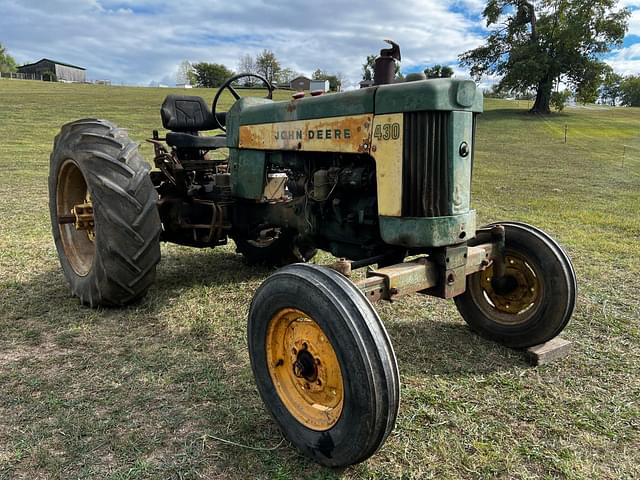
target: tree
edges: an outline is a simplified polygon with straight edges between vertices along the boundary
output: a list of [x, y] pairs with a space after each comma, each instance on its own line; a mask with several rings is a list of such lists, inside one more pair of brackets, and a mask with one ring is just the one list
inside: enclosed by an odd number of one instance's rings
[[340, 73], [334, 74], [330, 74], [318, 68], [314, 72], [312, 75], [312, 79], [317, 80], [329, 80], [329, 87], [330, 91], [340, 91], [342, 85], [343, 79], [343, 75]]
[[563, 111], [565, 107], [567, 101], [571, 96], [571, 92], [567, 90], [562, 91], [556, 91], [552, 92], [550, 100], [550, 104], [558, 111]]
[[[246, 73], [255, 74], [257, 73], [255, 59], [249, 54], [245, 54], [240, 57], [237, 68], [239, 73]], [[257, 79], [253, 77], [247, 77], [242, 80], [244, 86], [250, 87], [256, 85]]]
[[289, 84], [292, 80], [301, 75], [294, 70], [290, 68], [283, 68], [278, 72], [277, 79], [277, 83], [284, 84]]
[[253, 58], [250, 54], [246, 54], [241, 56], [238, 62], [238, 73], [247, 73], [256, 74], [256, 64]]
[[0, 72], [6, 73], [7, 72], [15, 72], [17, 68], [17, 64], [14, 58], [9, 54], [4, 46], [0, 43]]
[[433, 78], [451, 78], [454, 74], [453, 70], [450, 66], [437, 64], [432, 67], [429, 67], [424, 70], [426, 77], [430, 79]]
[[471, 74], [478, 79], [487, 74], [501, 75], [500, 88], [517, 91], [536, 90], [536, 99], [531, 111], [545, 114], [550, 113], [550, 100], [552, 91], [561, 81], [571, 87], [578, 97], [591, 99], [596, 86], [600, 83], [607, 69], [600, 58], [614, 46], [622, 43], [627, 27], [628, 9], [616, 10], [617, 0], [540, 0], [535, 3], [525, 0], [489, 0], [483, 13], [488, 27], [494, 27], [484, 45], [459, 55], [461, 64], [471, 68]]
[[[375, 61], [378, 55], [368, 55], [366, 58], [366, 62], [362, 65], [363, 71], [363, 80], [374, 80], [374, 69]], [[395, 66], [395, 78], [399, 80], [404, 78], [400, 70], [400, 62], [396, 61]]]
[[281, 66], [274, 53], [270, 50], [264, 49], [256, 58], [256, 71], [271, 83], [275, 81], [281, 69]]
[[183, 60], [178, 67], [178, 71], [176, 77], [176, 84], [189, 84], [191, 85], [196, 83], [196, 77], [194, 69], [191, 63], [187, 60]]
[[613, 106], [617, 105], [620, 99], [622, 93], [621, 86], [623, 80], [622, 76], [610, 70], [605, 76], [604, 80], [600, 89], [600, 97], [603, 103]]
[[621, 84], [621, 99], [623, 104], [629, 106], [636, 107], [640, 107], [640, 74], [635, 76], [631, 76], [625, 77]]
[[363, 73], [362, 79], [365, 81], [369, 81], [373, 80], [373, 73], [376, 55], [368, 55], [365, 62], [362, 67]]
[[226, 66], [220, 64], [200, 62], [192, 66], [195, 72], [196, 84], [201, 87], [219, 87], [225, 80], [233, 75], [233, 72], [229, 70]]

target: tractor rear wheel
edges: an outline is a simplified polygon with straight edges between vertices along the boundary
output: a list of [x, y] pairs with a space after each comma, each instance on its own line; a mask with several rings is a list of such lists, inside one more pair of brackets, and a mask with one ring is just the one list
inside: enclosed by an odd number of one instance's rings
[[157, 195], [148, 174], [149, 168], [138, 153], [137, 144], [131, 141], [125, 131], [104, 120], [84, 119], [64, 125], [56, 138], [50, 161], [49, 188], [49, 202], [53, 236], [64, 274], [71, 287], [72, 292], [84, 304], [91, 306], [119, 306], [131, 303], [144, 295], [154, 279], [156, 265], [160, 259], [159, 235], [162, 229], [156, 205]]
[[472, 329], [484, 337], [514, 348], [524, 348], [543, 343], [557, 336], [565, 327], [570, 319], [575, 307], [577, 292], [576, 276], [570, 258], [558, 243], [543, 231], [527, 224], [515, 222], [498, 223], [505, 227], [505, 275], [501, 279], [493, 278], [493, 266], [467, 277], [466, 292], [454, 299], [459, 312]]
[[251, 305], [248, 324], [248, 339], [251, 364], [259, 392], [267, 408], [282, 430], [287, 439], [310, 458], [325, 466], [342, 467], [363, 461], [375, 453], [394, 427], [399, 405], [399, 377], [395, 355], [383, 324], [370, 303], [352, 283], [335, 271], [314, 265], [295, 264], [284, 268], [269, 277], [257, 290]]

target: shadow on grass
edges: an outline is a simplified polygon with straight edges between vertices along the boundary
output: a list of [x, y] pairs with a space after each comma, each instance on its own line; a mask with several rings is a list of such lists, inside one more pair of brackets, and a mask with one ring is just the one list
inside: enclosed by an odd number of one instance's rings
[[154, 314], [163, 308], [167, 301], [174, 299], [190, 288], [196, 286], [210, 286], [224, 288], [232, 288], [240, 284], [258, 280], [269, 275], [273, 270], [265, 267], [245, 265], [240, 256], [223, 251], [215, 252], [200, 250], [186, 250], [164, 254], [157, 270], [156, 278], [147, 295], [142, 300], [127, 307], [93, 309], [80, 305], [78, 299], [72, 296], [68, 285], [60, 268], [35, 273], [28, 281], [22, 282], [15, 281], [4, 284], [0, 306], [0, 313], [5, 319], [20, 320], [50, 317], [59, 327], [65, 322], [64, 315], [54, 315], [55, 312], [68, 313], [73, 310], [75, 314], [69, 320], [75, 323], [81, 317], [101, 315], [105, 317], [143, 310], [148, 314]]
[[[239, 257], [225, 252], [176, 251], [165, 254], [148, 300], [124, 309], [93, 310], [81, 306], [71, 295], [59, 269], [38, 273], [28, 282], [10, 284], [3, 294], [0, 325], [4, 333], [3, 343], [11, 347], [1, 363], [5, 373], [0, 378], [0, 387], [11, 393], [0, 401], [0, 410], [21, 412], [3, 422], [17, 433], [10, 447], [23, 452], [8, 463], [7, 473], [39, 472], [50, 478], [69, 476], [125, 478], [134, 469], [140, 473], [135, 478], [195, 478], [208, 477], [241, 478], [340, 478], [344, 472], [324, 469], [305, 459], [286, 443], [272, 451], [258, 451], [220, 443], [214, 436], [259, 448], [278, 445], [281, 435], [263, 407], [252, 379], [242, 326], [230, 325], [228, 330], [207, 332], [204, 336], [170, 334], [161, 313], [165, 304], [193, 286], [216, 286], [213, 292], [236, 289], [248, 303], [260, 280], [273, 270], [245, 266]], [[403, 376], [466, 376], [510, 368], [522, 361], [513, 354], [473, 335], [464, 324], [428, 321], [394, 321], [389, 327]], [[349, 468], [348, 475], [367, 474], [366, 465]], [[228, 323], [244, 318], [244, 312], [238, 311]]]
[[386, 327], [393, 342], [400, 370], [403, 375], [420, 376], [446, 376], [451, 377], [475, 375], [510, 369], [517, 365], [527, 365], [521, 352], [503, 347], [495, 343], [481, 338], [471, 331], [465, 324], [437, 322], [430, 319], [417, 322], [396, 322]]

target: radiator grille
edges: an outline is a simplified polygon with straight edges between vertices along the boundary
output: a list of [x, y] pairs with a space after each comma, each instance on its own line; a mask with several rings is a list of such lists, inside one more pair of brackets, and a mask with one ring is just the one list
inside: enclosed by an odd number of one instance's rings
[[402, 211], [404, 217], [433, 217], [450, 215], [450, 200], [448, 166], [448, 138], [449, 112], [410, 112], [404, 114], [403, 186], [403, 202]]

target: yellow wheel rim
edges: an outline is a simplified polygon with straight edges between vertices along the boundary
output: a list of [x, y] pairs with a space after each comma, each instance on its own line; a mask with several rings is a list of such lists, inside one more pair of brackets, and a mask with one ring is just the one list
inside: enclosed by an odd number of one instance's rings
[[60, 236], [65, 255], [75, 273], [80, 276], [86, 276], [91, 269], [95, 253], [95, 225], [93, 215], [93, 208], [90, 195], [85, 178], [75, 162], [71, 160], [65, 160], [60, 169], [57, 180], [56, 207], [60, 231]]
[[266, 340], [266, 353], [268, 369], [278, 395], [290, 414], [306, 427], [316, 431], [326, 431], [336, 424], [342, 412], [344, 399], [344, 388], [340, 365], [333, 347], [319, 325], [305, 313], [296, 309], [288, 308], [279, 311], [271, 319], [268, 326]]
[[509, 291], [504, 293], [495, 291], [492, 283], [493, 271], [493, 265], [480, 274], [481, 278], [480, 285], [484, 295], [494, 312], [493, 319], [499, 323], [512, 325], [526, 322], [534, 312], [535, 308], [540, 302], [543, 292], [542, 282], [538, 273], [526, 258], [516, 253], [508, 253], [505, 257], [505, 277], [509, 277], [513, 284]]

